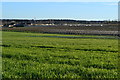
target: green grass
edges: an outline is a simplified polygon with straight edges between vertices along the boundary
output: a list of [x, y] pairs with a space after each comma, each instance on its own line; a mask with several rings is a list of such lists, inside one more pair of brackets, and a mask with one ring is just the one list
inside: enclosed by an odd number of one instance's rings
[[[3, 63], [2, 68], [3, 74], [3, 78], [77, 78], [81, 79], [86, 78], [84, 79], [91, 78], [118, 78], [118, 40], [116, 39], [83, 39], [85, 38], [79, 39], [60, 38], [44, 37], [26, 37], [29, 36], [64, 36], [64, 35], [54, 34], [49, 34], [33, 33], [13, 32], [3, 32], [3, 36], [2, 53], [2, 61]], [[86, 36], [84, 35], [76, 35], [79, 36]], [[77, 36], [75, 35], [70, 35], [73, 36]], [[65, 35], [65, 36], [69, 36], [67, 35]]]

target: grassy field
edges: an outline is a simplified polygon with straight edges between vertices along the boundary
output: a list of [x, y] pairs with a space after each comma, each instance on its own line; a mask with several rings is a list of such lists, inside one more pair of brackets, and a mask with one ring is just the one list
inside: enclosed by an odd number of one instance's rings
[[[111, 79], [112, 78], [118, 78], [118, 40], [116, 39], [99, 39], [81, 38], [77, 39], [73, 38], [65, 38], [45, 37], [31, 37], [34, 36], [76, 36], [76, 35], [72, 35], [52, 34], [48, 34], [34, 33], [14, 32], [3, 32], [3, 36], [2, 53], [2, 59], [3, 79], [8, 78], [26, 78], [24, 79], [33, 78], [60, 78], [69, 78], [67, 79], [75, 78], [73, 79], [78, 78], [82, 80], [85, 79], [85, 80], [89, 78], [103, 78], [101, 79], [107, 78]], [[82, 36], [87, 37], [84, 35], [77, 35], [78, 36]], [[91, 36], [94, 37], [99, 37], [97, 36]]]

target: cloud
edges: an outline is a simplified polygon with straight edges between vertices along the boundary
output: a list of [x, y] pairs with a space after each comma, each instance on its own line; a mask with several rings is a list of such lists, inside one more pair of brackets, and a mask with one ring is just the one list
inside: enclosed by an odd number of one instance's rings
[[105, 5], [113, 6], [117, 6], [118, 5], [117, 1], [116, 3], [106, 3]]

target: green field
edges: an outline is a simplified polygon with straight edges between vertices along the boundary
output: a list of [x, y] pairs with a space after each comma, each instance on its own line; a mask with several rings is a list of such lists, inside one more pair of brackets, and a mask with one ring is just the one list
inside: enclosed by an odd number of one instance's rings
[[[36, 78], [41, 78], [45, 79], [50, 78], [67, 78], [69, 79], [74, 78], [72, 79], [78, 78], [82, 80], [85, 79], [85, 80], [89, 78], [103, 78], [101, 79], [108, 78], [118, 78], [118, 40], [116, 39], [100, 39], [80, 38], [66, 38], [46, 37], [31, 37], [34, 36], [82, 36], [86, 37], [88, 35], [72, 35], [52, 34], [33, 33], [17, 32], [3, 32], [3, 36], [2, 53], [2, 71], [3, 79], [8, 78], [27, 78], [25, 79], [33, 78], [38, 79]], [[97, 36], [91, 36], [94, 37], [99, 37]]]

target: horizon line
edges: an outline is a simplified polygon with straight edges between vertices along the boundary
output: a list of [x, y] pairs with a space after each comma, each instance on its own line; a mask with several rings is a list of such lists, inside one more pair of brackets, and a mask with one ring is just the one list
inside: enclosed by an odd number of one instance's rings
[[118, 21], [118, 19], [76, 19], [64, 18], [45, 18], [41, 19], [29, 18], [0, 18], [0, 20], [5, 20], [3, 19], [8, 20], [6, 19], [12, 20], [16, 20], [14, 19], [19, 20], [76, 20], [89, 21]]

